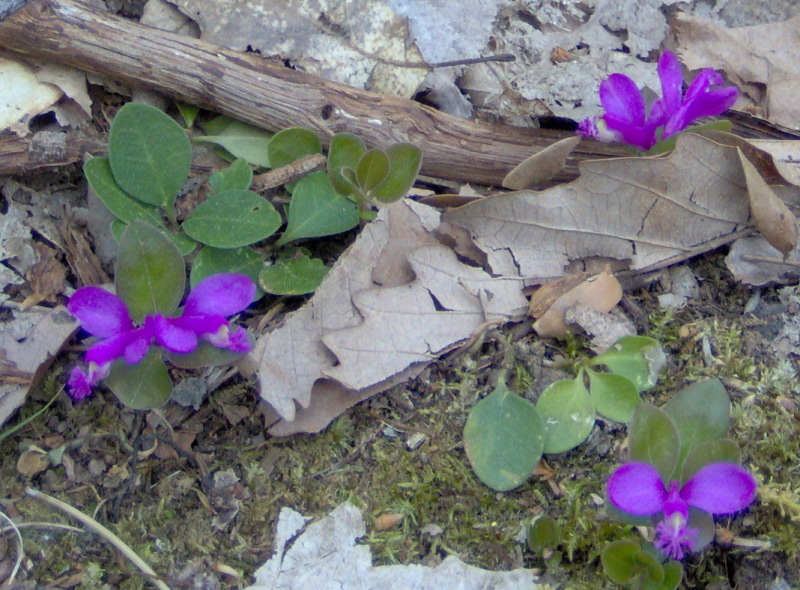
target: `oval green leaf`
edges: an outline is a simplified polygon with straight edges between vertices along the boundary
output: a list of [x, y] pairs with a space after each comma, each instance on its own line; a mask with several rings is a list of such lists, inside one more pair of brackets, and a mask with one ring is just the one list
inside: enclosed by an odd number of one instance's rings
[[545, 439], [544, 452], [550, 454], [563, 453], [576, 447], [587, 439], [595, 423], [595, 409], [588, 392], [582, 382], [582, 375], [575, 379], [557, 381], [546, 388], [541, 394], [537, 402], [536, 407], [543, 421], [545, 430]]
[[661, 371], [666, 362], [666, 357], [659, 343], [652, 338], [641, 336], [625, 336], [619, 340], [604, 353], [591, 360], [591, 366], [606, 365], [614, 373], [624, 376], [632, 382], [639, 391], [644, 391], [654, 386], [657, 382]]
[[386, 203], [397, 200], [405, 196], [416, 181], [422, 162], [422, 151], [414, 145], [406, 143], [391, 145], [386, 151], [390, 164], [389, 176], [375, 188], [372, 193], [376, 200]]
[[528, 479], [542, 455], [544, 442], [544, 431], [542, 421], [533, 403], [509, 391], [502, 378], [496, 389], [488, 396], [477, 403], [470, 412], [464, 428], [464, 443], [467, 456], [476, 474], [483, 483], [495, 490], [506, 491], [516, 488]]
[[701, 443], [726, 437], [730, 423], [730, 400], [721, 381], [717, 379], [708, 379], [692, 384], [678, 393], [663, 406], [663, 410], [672, 420], [677, 427], [680, 436], [681, 446], [673, 478], [677, 478], [684, 459], [691, 450]]
[[191, 128], [200, 110], [199, 107], [176, 101], [175, 104], [184, 121], [184, 126], [187, 128]]
[[[677, 590], [682, 580], [683, 574], [683, 569], [681, 563], [677, 561], [670, 561], [662, 565], [664, 573], [664, 578], [662, 582], [653, 588], [653, 590]], [[649, 586], [645, 586], [645, 590], [649, 590]]]
[[531, 551], [538, 553], [547, 548], [556, 548], [560, 543], [561, 532], [557, 521], [549, 515], [542, 515], [529, 525], [528, 536], [528, 545]]
[[731, 463], [741, 465], [741, 451], [737, 443], [730, 439], [719, 439], [717, 440], [704, 442], [699, 444], [687, 454], [681, 467], [681, 475], [680, 480], [683, 484], [702, 468], [709, 464], [718, 462]]
[[139, 200], [171, 211], [177, 195], [187, 180], [191, 161], [191, 144], [185, 131], [170, 117], [155, 107], [139, 103], [128, 103], [120, 109], [112, 122], [109, 138], [109, 159], [114, 178], [122, 189]]
[[229, 191], [249, 189], [252, 182], [253, 174], [252, 169], [246, 160], [240, 158], [232, 162], [229, 167], [212, 174], [209, 180], [209, 187], [214, 194], [220, 194]]
[[116, 293], [127, 305], [133, 319], [139, 323], [147, 315], [159, 313], [167, 315], [175, 310], [183, 297], [185, 284], [185, 266], [183, 257], [171, 240], [156, 228], [140, 220], [135, 220], [127, 226], [120, 239], [115, 275]]
[[255, 166], [266, 168], [270, 168], [270, 162], [268, 156], [268, 146], [273, 134], [267, 131], [227, 117], [221, 116], [204, 123], [203, 128], [208, 135], [194, 137], [192, 141], [210, 143], [220, 147], [230, 154], [230, 160], [240, 158]]
[[698, 531], [697, 536], [694, 541], [692, 551], [699, 552], [713, 541], [716, 531], [714, 520], [712, 515], [704, 511], [693, 507], [689, 507], [689, 516], [687, 526], [694, 528]]
[[298, 239], [327, 236], [344, 232], [356, 227], [359, 223], [358, 207], [355, 202], [337, 193], [326, 174], [320, 171], [301, 178], [296, 184], [287, 213], [287, 228], [275, 245], [280, 246]]
[[[264, 256], [247, 247], [232, 249], [219, 249], [206, 246], [200, 250], [194, 260], [190, 272], [190, 287], [194, 288], [201, 280], [217, 274], [228, 273], [239, 273], [250, 277], [257, 285], [260, 272], [264, 265]], [[257, 289], [256, 300], [263, 296], [263, 290]]]
[[342, 176], [341, 170], [346, 167], [354, 171], [367, 149], [361, 138], [351, 133], [338, 133], [331, 138], [327, 167], [327, 174], [336, 191], [345, 196], [352, 194], [354, 188], [353, 184]]
[[632, 417], [634, 409], [641, 403], [641, 397], [636, 388], [630, 380], [620, 375], [605, 373], [599, 373], [587, 368], [590, 384], [590, 395], [597, 412], [609, 419], [621, 422], [628, 422]]
[[84, 173], [93, 191], [114, 216], [124, 223], [128, 223], [136, 219], [140, 219], [146, 221], [152, 225], [157, 225], [162, 223], [161, 215], [155, 206], [146, 204], [123, 191], [114, 179], [108, 158], [95, 157], [88, 160], [83, 167]]
[[297, 127], [282, 130], [273, 136], [268, 145], [268, 157], [272, 168], [279, 168], [287, 165], [304, 156], [322, 152], [322, 145], [317, 135], [309, 129]]
[[377, 149], [371, 149], [364, 154], [359, 161], [355, 169], [355, 175], [358, 185], [365, 193], [369, 193], [380, 184], [388, 177], [390, 166], [389, 158], [385, 152]]
[[145, 358], [137, 364], [129, 365], [122, 359], [115, 362], [108, 376], [104, 382], [123, 404], [133, 409], [142, 410], [156, 408], [161, 406], [168, 401], [172, 390], [172, 384], [166, 366], [161, 358], [160, 348], [152, 347]]
[[263, 269], [260, 273], [258, 283], [265, 292], [277, 295], [302, 295], [314, 292], [325, 277], [329, 270], [320, 259], [311, 258], [304, 254], [299, 257], [295, 258], [277, 260], [274, 264]]
[[661, 410], [649, 404], [640, 404], [634, 411], [629, 427], [629, 452], [631, 460], [649, 463], [657, 469], [662, 479], [665, 483], [669, 481], [677, 463], [680, 446], [680, 440], [677, 428], [668, 415]]
[[615, 582], [619, 584], [627, 584], [639, 571], [639, 565], [635, 558], [640, 552], [640, 545], [634, 541], [628, 540], [619, 540], [608, 544], [603, 549], [601, 553], [601, 563], [606, 574]]
[[249, 191], [230, 191], [212, 197], [196, 207], [183, 223], [182, 227], [189, 236], [202, 243], [217, 248], [227, 249], [243, 247], [262, 240], [274, 234], [281, 224], [281, 217], [269, 202], [257, 194]]

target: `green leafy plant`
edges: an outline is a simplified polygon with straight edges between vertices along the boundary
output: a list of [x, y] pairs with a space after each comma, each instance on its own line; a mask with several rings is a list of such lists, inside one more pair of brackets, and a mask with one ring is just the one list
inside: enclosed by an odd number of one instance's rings
[[698, 552], [713, 540], [715, 532], [713, 515], [734, 513], [746, 508], [755, 498], [757, 482], [741, 465], [741, 454], [737, 444], [728, 437], [730, 401], [721, 382], [715, 378], [693, 384], [677, 394], [660, 409], [650, 405], [641, 405], [635, 411], [629, 426], [629, 462], [617, 468], [608, 480], [607, 491], [612, 516], [629, 524], [653, 524], [656, 533], [654, 543], [642, 546], [636, 541], [617, 541], [604, 548], [602, 560], [607, 574], [617, 582], [635, 588], [675, 588], [680, 580], [674, 560], [661, 565], [665, 559], [682, 560], [687, 551]]
[[[612, 420], [628, 421], [641, 401], [640, 392], [654, 386], [665, 361], [665, 356], [658, 342], [650, 338], [638, 336], [625, 336], [602, 354], [579, 363], [576, 378], [556, 381], [542, 392], [536, 404], [512, 393], [502, 384], [491, 394], [476, 404], [471, 411], [464, 430], [464, 438], [468, 457], [478, 477], [489, 486], [500, 491], [512, 489], [525, 482], [543, 453], [563, 453], [578, 446], [589, 436], [598, 413]], [[599, 367], [606, 367], [611, 372], [601, 372]]]
[[393, 145], [384, 150], [367, 148], [363, 141], [356, 135], [349, 133], [339, 133], [332, 137], [328, 162], [328, 177], [332, 185], [340, 194], [352, 196], [363, 211], [375, 203], [389, 203], [404, 197], [417, 178], [422, 162], [422, 153], [420, 149], [408, 143], [401, 143]]

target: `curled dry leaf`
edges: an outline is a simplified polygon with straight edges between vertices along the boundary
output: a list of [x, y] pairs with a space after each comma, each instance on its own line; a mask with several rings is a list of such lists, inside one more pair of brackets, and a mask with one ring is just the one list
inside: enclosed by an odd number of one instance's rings
[[564, 166], [569, 155], [581, 141], [581, 137], [575, 136], [563, 139], [532, 155], [515, 167], [502, 181], [502, 186], [514, 190], [522, 190], [535, 188], [552, 179]]
[[751, 213], [756, 227], [765, 239], [785, 256], [797, 246], [798, 233], [797, 228], [797, 220], [794, 215], [783, 202], [778, 198], [753, 165], [741, 151], [737, 149], [741, 164], [744, 172], [751, 204]]
[[602, 273], [584, 281], [560, 296], [540, 318], [534, 323], [533, 327], [542, 338], [562, 338], [570, 327], [565, 320], [565, 314], [567, 310], [579, 303], [589, 307], [599, 312], [607, 313], [619, 302], [622, 296], [622, 289], [620, 284], [614, 276], [608, 273]]
[[403, 520], [403, 514], [391, 513], [384, 513], [374, 519], [374, 529], [377, 531], [384, 531], [393, 528]]

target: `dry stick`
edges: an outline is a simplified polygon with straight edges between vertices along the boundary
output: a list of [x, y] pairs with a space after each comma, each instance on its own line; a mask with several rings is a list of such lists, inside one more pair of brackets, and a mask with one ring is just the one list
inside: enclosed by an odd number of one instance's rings
[[[137, 24], [73, 0], [29, 0], [26, 6], [0, 21], [0, 47], [10, 52], [37, 57], [154, 90], [181, 101], [219, 112], [272, 131], [294, 126], [308, 127], [319, 135], [325, 145], [336, 132], [355, 132], [371, 145], [383, 147], [399, 142], [410, 142], [424, 151], [423, 174], [464, 182], [499, 185], [503, 177], [522, 160], [565, 136], [570, 132], [482, 124], [453, 117], [409, 100], [389, 97], [339, 84], [274, 64], [256, 55], [235, 52], [206, 42]], [[586, 141], [576, 150], [575, 159], [626, 154], [624, 146]], [[575, 161], [571, 159], [567, 168], [555, 181], [576, 177]]]
[[148, 564], [125, 543], [111, 531], [98, 522], [69, 505], [43, 492], [30, 488], [26, 488], [26, 493], [30, 496], [40, 500], [58, 509], [87, 526], [110, 543], [121, 553], [140, 569], [159, 590], [170, 590], [168, 586], [161, 580]]

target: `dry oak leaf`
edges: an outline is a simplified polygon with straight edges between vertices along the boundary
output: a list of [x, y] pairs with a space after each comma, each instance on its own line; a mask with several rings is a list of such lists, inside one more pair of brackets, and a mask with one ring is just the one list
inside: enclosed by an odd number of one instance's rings
[[[375, 288], [372, 276], [381, 254], [390, 242], [389, 216], [392, 210], [406, 208], [414, 214], [407, 221], [420, 227], [436, 228], [440, 214], [433, 209], [403, 199], [382, 209], [375, 220], [366, 226], [355, 241], [333, 266], [323, 282], [309, 301], [299, 310], [289, 315], [279, 328], [257, 339], [253, 355], [257, 363], [262, 398], [275, 410], [277, 416], [287, 421], [294, 421], [298, 403], [301, 408], [308, 408], [311, 403], [312, 389], [317, 381], [324, 378], [324, 371], [333, 367], [337, 359], [322, 342], [322, 336], [331, 332], [360, 325], [362, 318], [352, 301], [353, 294]], [[404, 239], [423, 234], [408, 232]], [[340, 398], [343, 392], [335, 390], [334, 397]], [[396, 246], [406, 248], [408, 244]]]
[[627, 261], [631, 269], [641, 271], [659, 268], [712, 249], [744, 235], [750, 227], [750, 206], [744, 174], [736, 149], [724, 146], [695, 134], [681, 134], [674, 151], [666, 157], [634, 157], [580, 162], [581, 176], [573, 182], [539, 192], [522, 191], [496, 195], [445, 213], [441, 220], [469, 231], [475, 245], [486, 254], [492, 275], [507, 277], [524, 277], [530, 284], [561, 276], [571, 262], [597, 256]]
[[743, 92], [735, 108], [747, 106], [755, 107], [767, 120], [791, 129], [800, 129], [800, 102], [796, 99], [800, 92], [800, 62], [795, 57], [800, 41], [800, 17], [781, 22], [731, 29], [727, 29], [709, 20], [678, 13], [674, 21], [681, 60], [689, 69], [712, 68], [725, 71], [727, 76]]

